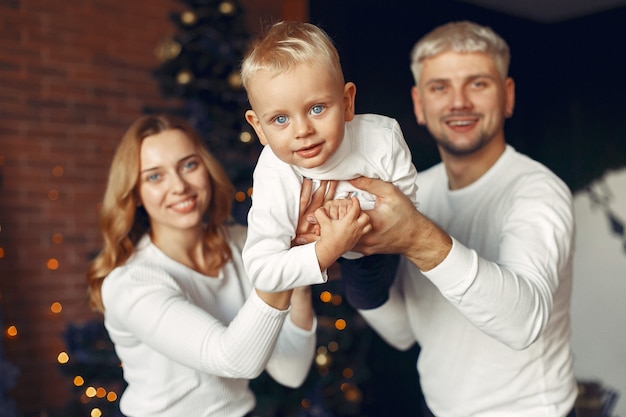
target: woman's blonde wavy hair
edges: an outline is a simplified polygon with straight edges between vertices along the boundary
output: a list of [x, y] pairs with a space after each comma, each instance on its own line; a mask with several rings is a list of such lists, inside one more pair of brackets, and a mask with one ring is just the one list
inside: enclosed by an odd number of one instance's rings
[[95, 311], [104, 312], [101, 291], [103, 281], [112, 270], [126, 262], [133, 253], [136, 243], [150, 228], [149, 218], [145, 210], [139, 203], [138, 184], [140, 169], [140, 151], [143, 140], [147, 137], [167, 130], [178, 129], [184, 132], [192, 141], [198, 154], [207, 169], [212, 190], [212, 197], [205, 214], [206, 229], [205, 240], [209, 249], [211, 265], [220, 268], [231, 258], [232, 253], [220, 230], [224, 223], [231, 219], [231, 210], [234, 194], [234, 188], [223, 168], [217, 160], [209, 151], [201, 138], [185, 120], [168, 114], [142, 116], [133, 123], [124, 134], [116, 150], [110, 168], [107, 185], [99, 214], [99, 224], [103, 239], [103, 248], [89, 266], [87, 276], [89, 304]]

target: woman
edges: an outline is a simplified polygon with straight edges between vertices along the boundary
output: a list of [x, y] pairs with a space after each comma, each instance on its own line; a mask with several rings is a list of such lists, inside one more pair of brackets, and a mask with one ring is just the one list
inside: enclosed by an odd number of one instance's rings
[[247, 229], [231, 222], [230, 214], [234, 190], [224, 171], [186, 121], [164, 115], [139, 117], [124, 134], [113, 158], [100, 215], [100, 226], [104, 240], [103, 248], [88, 270], [89, 299], [93, 308], [104, 313], [105, 325], [122, 362], [127, 387], [120, 401], [121, 411], [129, 417], [216, 416], [241, 417], [254, 410], [255, 398], [248, 386], [249, 379], [257, 377], [265, 368], [276, 381], [294, 388], [302, 384], [308, 372], [314, 354], [316, 321], [312, 307], [310, 289], [268, 293], [253, 289], [243, 270], [241, 255]]

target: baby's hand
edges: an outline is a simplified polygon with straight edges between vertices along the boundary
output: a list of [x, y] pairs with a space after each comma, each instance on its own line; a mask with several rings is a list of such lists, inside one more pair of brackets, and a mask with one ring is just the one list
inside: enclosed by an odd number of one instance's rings
[[316, 246], [316, 251], [321, 270], [324, 270], [331, 266], [340, 256], [349, 251], [359, 242], [360, 238], [372, 229], [369, 216], [365, 213], [361, 211], [358, 199], [354, 197], [350, 199], [345, 199], [333, 200], [325, 203], [323, 207], [315, 211], [315, 216], [320, 227], [320, 239]]
[[343, 199], [337, 199], [326, 202], [323, 207], [325, 211], [327, 216], [332, 220], [339, 220], [344, 218], [352, 208], [354, 204], [354, 198], [347, 198]]

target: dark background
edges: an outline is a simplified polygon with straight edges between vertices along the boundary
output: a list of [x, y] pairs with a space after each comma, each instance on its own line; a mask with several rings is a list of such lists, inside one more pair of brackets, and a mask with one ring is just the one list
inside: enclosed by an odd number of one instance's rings
[[311, 22], [322, 26], [334, 40], [340, 53], [346, 79], [357, 84], [356, 108], [358, 113], [381, 113], [398, 119], [413, 153], [415, 164], [419, 172], [439, 161], [435, 146], [427, 131], [416, 124], [409, 92], [413, 82], [409, 66], [409, 54], [416, 40], [440, 24], [455, 20], [471, 20], [491, 27], [505, 39], [510, 46], [512, 58], [509, 73], [516, 81], [516, 104], [514, 116], [505, 124], [506, 140], [519, 150], [549, 166], [575, 191], [582, 188], [608, 170], [626, 165], [625, 129], [622, 121], [626, 107], [626, 63], [624, 42], [626, 38], [626, 8], [622, 7], [604, 12], [555, 23], [541, 23], [496, 12], [456, 1], [440, 1], [310, 0]]

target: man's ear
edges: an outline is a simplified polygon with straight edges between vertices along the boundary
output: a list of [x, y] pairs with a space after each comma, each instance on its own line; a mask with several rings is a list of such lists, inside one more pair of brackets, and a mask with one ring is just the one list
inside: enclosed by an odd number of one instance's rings
[[259, 140], [262, 145], [267, 145], [268, 143], [260, 124], [260, 122], [256, 114], [253, 110], [247, 110], [245, 114], [246, 121], [252, 126], [258, 136]]
[[515, 102], [515, 85], [514, 80], [509, 76], [505, 81], [504, 85], [505, 101], [505, 117], [510, 118], [513, 114]]
[[418, 87], [414, 85], [411, 90], [411, 95], [413, 103], [413, 108], [415, 116], [419, 125], [426, 125], [426, 123], [423, 110], [423, 106], [420, 94]]
[[352, 121], [354, 117], [355, 113], [355, 104], [356, 86], [353, 82], [349, 82], [344, 85], [343, 101], [344, 99], [344, 121]]

